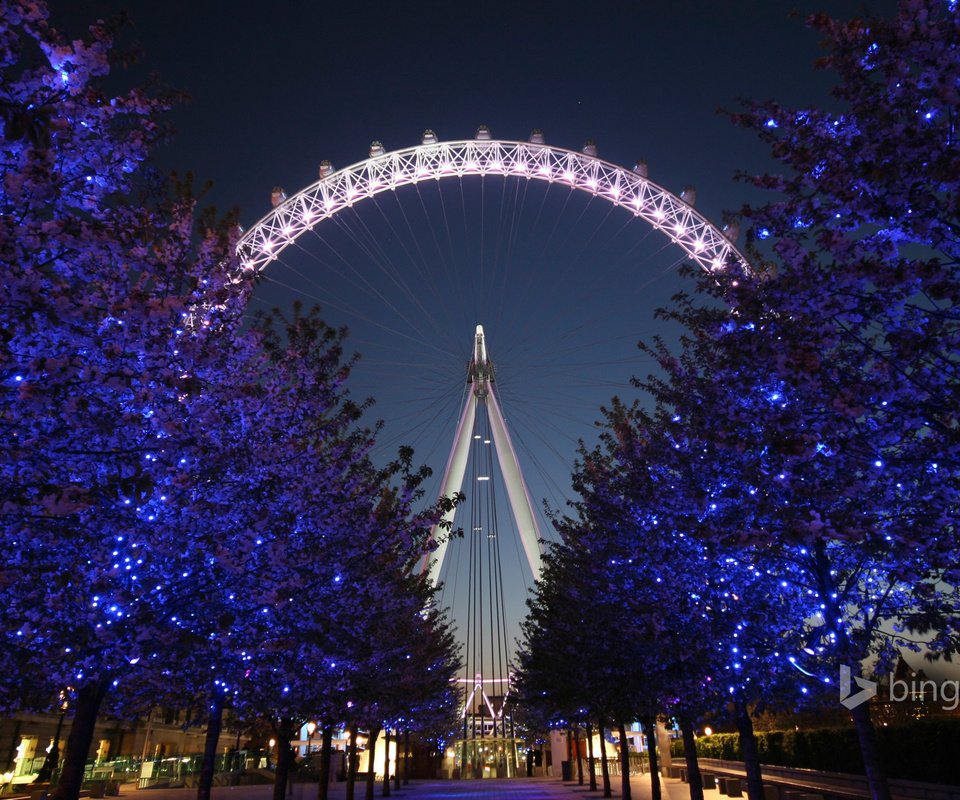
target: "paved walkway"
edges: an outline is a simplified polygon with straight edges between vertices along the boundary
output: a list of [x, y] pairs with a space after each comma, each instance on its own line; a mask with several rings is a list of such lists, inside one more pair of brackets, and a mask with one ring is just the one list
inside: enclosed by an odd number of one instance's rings
[[[602, 783], [598, 781], [600, 789], [592, 793], [587, 784], [582, 787], [575, 783], [564, 783], [554, 778], [518, 778], [513, 779], [422, 781], [414, 781], [398, 790], [391, 788], [391, 797], [406, 800], [511, 800], [594, 800], [602, 797]], [[273, 787], [269, 785], [254, 786], [213, 787], [211, 800], [271, 800]], [[120, 797], [129, 800], [196, 800], [196, 789], [153, 789], [139, 790], [123, 788]], [[688, 786], [676, 779], [661, 779], [663, 800], [685, 800], [689, 797]], [[632, 800], [651, 800], [649, 775], [635, 777], [631, 781]], [[296, 783], [286, 800], [316, 800], [316, 783]], [[344, 800], [346, 787], [342, 784], [331, 785], [330, 800]], [[621, 797], [619, 777], [611, 777], [613, 797]], [[720, 794], [715, 790], [704, 790], [705, 800], [718, 800]], [[354, 800], [365, 800], [364, 787], [357, 785]], [[378, 782], [375, 795], [376, 800], [382, 798], [382, 783]]]

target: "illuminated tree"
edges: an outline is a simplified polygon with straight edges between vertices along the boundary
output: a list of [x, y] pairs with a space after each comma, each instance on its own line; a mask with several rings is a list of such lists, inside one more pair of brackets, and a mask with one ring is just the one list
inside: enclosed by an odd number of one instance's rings
[[48, 685], [36, 687], [51, 698], [68, 686], [74, 691], [73, 718], [57, 797], [77, 796], [97, 712], [106, 695], [130, 708], [144, 706], [153, 654], [174, 653], [179, 634], [168, 623], [179, 577], [195, 567], [193, 547], [184, 543], [173, 496], [190, 478], [190, 431], [185, 424], [182, 399], [193, 391], [193, 370], [212, 340], [238, 320], [242, 293], [233, 283], [232, 243], [226, 230], [195, 214], [196, 201], [186, 185], [170, 187], [142, 172], [140, 165], [163, 132], [158, 119], [171, 100], [139, 90], [112, 97], [102, 89], [114, 30], [101, 22], [91, 27], [87, 39], [67, 43], [48, 24], [42, 3], [5, 3], [0, 36], [2, 179], [0, 242], [5, 270], [0, 307], [0, 425], [3, 429], [0, 528], [7, 558], [0, 586], [4, 608], [3, 649], [17, 662], [3, 688], [7, 704], [41, 705], [33, 695], [19, 695], [16, 676], [44, 676]]
[[[606, 698], [622, 684], [622, 675], [613, 675], [613, 664], [603, 656], [610, 653], [608, 632], [615, 621], [608, 616], [609, 604], [599, 602], [597, 587], [602, 580], [603, 562], [572, 543], [553, 544], [544, 555], [542, 571], [533, 597], [527, 599], [528, 613], [521, 625], [523, 640], [517, 655], [515, 678], [519, 709], [524, 717], [541, 721], [548, 727], [566, 728], [570, 723], [585, 726], [589, 738], [598, 719], [610, 710], [604, 706]], [[597, 789], [591, 751], [590, 772], [590, 788]], [[604, 795], [609, 797], [610, 785], [605, 781]], [[604, 683], [613, 680], [613, 688]]]
[[[756, 273], [695, 274], [699, 293], [720, 303], [682, 297], [666, 315], [690, 331], [680, 358], [651, 346], [667, 377], [643, 384], [680, 415], [673, 435], [708, 465], [701, 477], [711, 506], [697, 537], [748, 553], [759, 567], [804, 591], [816, 614], [794, 620], [804, 646], [790, 661], [822, 682], [832, 682], [843, 664], [857, 672], [863, 659], [877, 654], [884, 669], [899, 647], [919, 648], [910, 632], [924, 633], [933, 654], [955, 648], [958, 613], [955, 520], [957, 504], [957, 422], [952, 397], [957, 395], [957, 181], [960, 175], [954, 128], [960, 58], [956, 9], [949, 3], [903, 1], [898, 17], [840, 23], [818, 15], [810, 23], [827, 36], [830, 52], [822, 64], [838, 72], [841, 112], [786, 110], [772, 103], [751, 106], [734, 120], [761, 133], [789, 172], [752, 178], [756, 185], [778, 191], [778, 198], [763, 208], [747, 208]], [[889, 797], [866, 703], [851, 708], [873, 797]]]
[[649, 724], [659, 713], [676, 716], [689, 742], [687, 753], [694, 796], [701, 792], [692, 744], [692, 730], [704, 712], [733, 710], [744, 741], [751, 791], [762, 788], [748, 707], [773, 694], [783, 696], [784, 649], [789, 643], [790, 625], [810, 607], [795, 590], [756, 566], [756, 553], [726, 548], [704, 536], [715, 508], [713, 493], [728, 480], [730, 466], [704, 456], [704, 451], [683, 438], [682, 414], [676, 409], [687, 395], [670, 395], [664, 382], [652, 382], [650, 389], [658, 403], [650, 413], [637, 404], [626, 406], [616, 399], [605, 413], [599, 446], [582, 452], [574, 477], [576, 516], [561, 528], [576, 533], [578, 545], [604, 565], [604, 578], [594, 588], [600, 594], [621, 598], [622, 612], [614, 627], [610, 645], [626, 652], [638, 676], [630, 685], [644, 689], [628, 697], [633, 713]]
[[[6, 3], [0, 37], [2, 140], [2, 254], [7, 270], [0, 293], [0, 424], [3, 428], [0, 527], [7, 556], [0, 584], [5, 613], [1, 648], [10, 669], [2, 687], [3, 703], [42, 708], [69, 685], [74, 713], [57, 797], [76, 798], [100, 706], [131, 714], [161, 700], [209, 697], [213, 722], [227, 698], [236, 712], [267, 714], [290, 733], [293, 719], [322, 710], [325, 689], [336, 699], [343, 677], [331, 657], [341, 646], [341, 627], [356, 628], [365, 615], [393, 613], [393, 604], [364, 608], [353, 600], [356, 587], [388, 597], [399, 584], [380, 568], [403, 570], [422, 553], [429, 528], [444, 506], [413, 514], [421, 475], [409, 468], [409, 453], [385, 469], [374, 468], [368, 457], [375, 433], [357, 424], [363, 407], [351, 402], [342, 388], [349, 370], [342, 358], [341, 336], [311, 314], [280, 328], [264, 321], [244, 330], [241, 316], [249, 285], [239, 281], [231, 227], [198, 212], [188, 183], [169, 185], [142, 168], [170, 99], [137, 91], [113, 98], [102, 91], [114, 31], [97, 23], [86, 40], [67, 43], [48, 25], [42, 4]], [[40, 676], [48, 685], [20, 686], [18, 676]]]
[[[776, 272], [750, 300], [733, 294], [740, 312], [737, 344], [756, 356], [778, 354], [776, 375], [788, 393], [781, 400], [779, 448], [768, 462], [767, 484], [789, 489], [791, 512], [775, 529], [792, 541], [824, 608], [819, 645], [841, 662], [856, 666], [867, 652], [879, 651], [881, 668], [889, 668], [897, 646], [918, 647], [906, 638], [885, 636], [879, 627], [888, 620], [900, 631], [923, 633], [933, 654], [955, 650], [958, 618], [956, 520], [958, 474], [957, 397], [960, 324], [958, 285], [960, 156], [955, 135], [960, 84], [960, 29], [955, 2], [902, 0], [895, 18], [835, 21], [821, 15], [809, 19], [830, 45], [821, 65], [837, 73], [839, 111], [794, 111], [768, 103], [749, 107], [734, 120], [760, 133], [785, 168], [785, 175], [758, 176], [750, 180], [779, 193], [767, 206], [745, 209], [754, 240], [771, 247]], [[852, 709], [874, 797], [888, 796], [865, 704]], [[763, 329], [758, 337], [742, 326], [752, 320]], [[758, 304], [776, 310], [776, 318], [762, 314]], [[846, 612], [850, 601], [858, 608], [852, 619]]]

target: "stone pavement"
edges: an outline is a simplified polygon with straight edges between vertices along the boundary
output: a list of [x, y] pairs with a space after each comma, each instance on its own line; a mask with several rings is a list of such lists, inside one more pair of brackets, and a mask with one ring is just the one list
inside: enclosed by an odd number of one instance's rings
[[[521, 800], [597, 800], [602, 797], [602, 788], [592, 793], [587, 784], [581, 787], [576, 783], [566, 783], [554, 778], [518, 778], [514, 779], [415, 781], [397, 791], [391, 787], [391, 797], [400, 800]], [[215, 787], [212, 791], [212, 800], [271, 800], [273, 787], [268, 785], [259, 786]], [[137, 790], [124, 787], [120, 796], [129, 800], [196, 800], [196, 789], [151, 789]], [[688, 787], [677, 779], [661, 779], [663, 800], [686, 800], [689, 796]], [[635, 777], [631, 781], [632, 800], [651, 800], [649, 775]], [[287, 795], [287, 800], [316, 800], [316, 784], [297, 783]], [[331, 786], [330, 800], [344, 800], [345, 788], [342, 783]], [[620, 777], [611, 777], [611, 784], [614, 798], [620, 798]], [[717, 800], [719, 793], [715, 790], [704, 790], [705, 800]], [[364, 800], [364, 788], [358, 785], [355, 794], [355, 800]], [[382, 783], [377, 783], [375, 800], [382, 798]]]

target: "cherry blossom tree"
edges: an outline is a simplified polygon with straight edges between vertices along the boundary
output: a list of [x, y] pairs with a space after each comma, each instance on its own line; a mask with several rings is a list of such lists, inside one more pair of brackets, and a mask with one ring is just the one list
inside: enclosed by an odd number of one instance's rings
[[[242, 314], [249, 289], [233, 256], [235, 227], [200, 212], [188, 181], [171, 184], [143, 168], [151, 146], [164, 134], [160, 119], [172, 99], [139, 90], [112, 97], [102, 87], [110, 65], [113, 27], [97, 22], [86, 39], [67, 43], [49, 24], [42, 3], [6, 3], [0, 40], [2, 147], [2, 253], [7, 267], [0, 306], [0, 422], [4, 433], [0, 528], [8, 554], [0, 581], [4, 609], [3, 651], [12, 668], [2, 688], [3, 703], [41, 708], [69, 685], [74, 713], [57, 797], [76, 798], [100, 706], [129, 713], [161, 700], [208, 697], [214, 742], [223, 702], [229, 701], [236, 713], [269, 715], [289, 736], [296, 718], [322, 709], [325, 689], [336, 700], [345, 673], [333, 663], [347, 632], [392, 607], [361, 607], [347, 594], [360, 586], [371, 596], [399, 585], [388, 570], [402, 574], [423, 553], [428, 531], [445, 505], [415, 513], [420, 476], [405, 452], [387, 468], [375, 468], [368, 457], [376, 431], [358, 424], [365, 405], [352, 402], [343, 389], [350, 365], [342, 357], [342, 332], [331, 331], [312, 313], [281, 326], [266, 321], [244, 328]], [[24, 694], [18, 677], [40, 675], [48, 682]]]
[[[0, 305], [0, 420], [5, 474], [0, 497], [0, 529], [9, 555], [0, 584], [5, 609], [4, 646], [16, 663], [12, 676], [45, 676], [42, 693], [52, 697], [69, 686], [76, 697], [58, 797], [77, 796], [97, 712], [108, 693], [133, 705], [153, 654], [174, 650], [179, 634], [167, 622], [178, 576], [190, 570], [191, 547], [184, 547], [171, 495], [189, 478], [189, 465], [181, 462], [192, 433], [184, 427], [183, 398], [193, 391], [193, 367], [214, 336], [237, 322], [243, 290], [236, 284], [229, 227], [217, 227], [195, 213], [196, 200], [186, 183], [172, 186], [145, 173], [140, 166], [164, 131], [158, 119], [172, 99], [139, 89], [111, 97], [104, 89], [114, 29], [106, 23], [94, 23], [85, 39], [67, 43], [49, 24], [43, 4], [14, 1], [4, 5], [0, 36], [2, 181], [0, 246], [6, 270]], [[4, 685], [5, 702], [38, 704], [28, 695], [19, 695], [16, 677]]]
[[[789, 659], [813, 678], [830, 683], [844, 664], [856, 671], [868, 656], [879, 657], [878, 669], [884, 669], [899, 647], [919, 648], [912, 636], [923, 633], [929, 653], [949, 652], [955, 647], [958, 605], [954, 523], [957, 504], [957, 427], [951, 398], [957, 392], [957, 151], [954, 133], [959, 54], [956, 10], [951, 3], [906, 1], [894, 20], [872, 19], [842, 23], [817, 15], [809, 23], [826, 35], [830, 51], [822, 63], [838, 73], [840, 111], [790, 110], [771, 103], [750, 106], [734, 120], [761, 133], [785, 167], [785, 174], [751, 177], [753, 183], [779, 193], [766, 207], [746, 208], [754, 269], [695, 276], [699, 298], [682, 296], [665, 315], [689, 331], [680, 356], [651, 345], [666, 378], [643, 382], [677, 418], [672, 435], [707, 466], [699, 476], [708, 506], [698, 537], [749, 554], [762, 571], [795, 586], [809, 598], [814, 614], [794, 620], [804, 646]], [[874, 798], [889, 797], [866, 704], [851, 708]]]
[[[825, 37], [829, 50], [820, 65], [836, 73], [838, 110], [792, 110], [771, 103], [750, 105], [733, 120], [760, 133], [785, 171], [747, 179], [778, 194], [766, 206], [744, 209], [758, 257], [771, 259], [774, 273], [752, 287], [749, 280], [729, 293], [737, 312], [726, 348], [775, 366], [753, 395], [765, 393], [769, 448], [744, 476], [765, 496], [761, 525], [789, 545], [821, 605], [822, 619], [810, 648], [833, 656], [827, 671], [834, 674], [837, 662], [857, 667], [868, 652], [880, 655], [878, 669], [889, 668], [897, 647], [917, 648], [910, 632], [923, 634], [930, 654], [955, 650], [958, 613], [955, 522], [957, 504], [958, 444], [955, 402], [958, 386], [958, 187], [960, 160], [956, 137], [956, 114], [960, 77], [960, 29], [955, 2], [903, 0], [895, 17], [838, 21], [819, 14], [808, 22]], [[852, 709], [874, 797], [888, 796], [865, 704]]]

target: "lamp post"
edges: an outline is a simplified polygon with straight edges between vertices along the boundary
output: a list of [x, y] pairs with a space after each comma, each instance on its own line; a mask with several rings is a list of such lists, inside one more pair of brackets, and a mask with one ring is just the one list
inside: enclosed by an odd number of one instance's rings
[[312, 739], [317, 727], [316, 723], [313, 721], [309, 721], [306, 726], [307, 732], [307, 749], [306, 756], [309, 757], [311, 753], [312, 749]]
[[276, 745], [276, 738], [270, 738], [268, 743], [267, 762], [267, 769], [271, 769], [271, 759], [273, 750]]
[[58, 705], [59, 717], [52, 743], [45, 760], [38, 773], [36, 782], [49, 782], [56, 771], [59, 763], [59, 744], [64, 718], [69, 706], [68, 691], [70, 687], [68, 689], [59, 691]]

